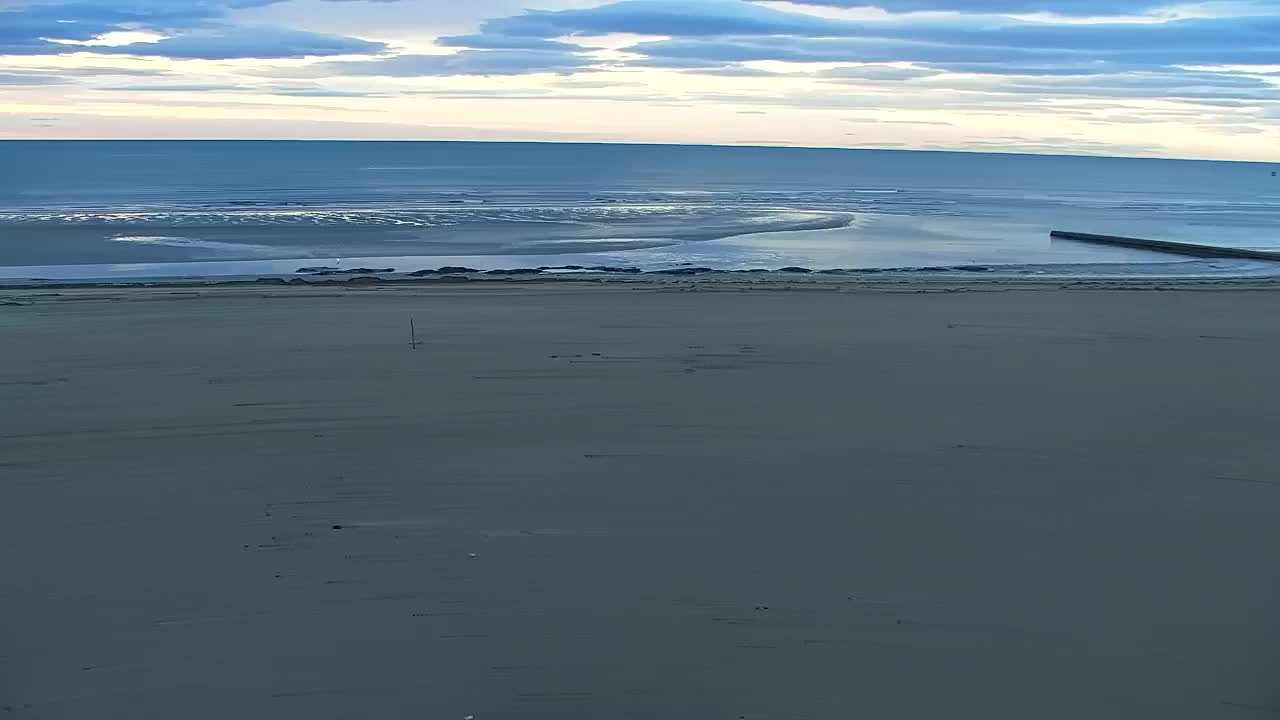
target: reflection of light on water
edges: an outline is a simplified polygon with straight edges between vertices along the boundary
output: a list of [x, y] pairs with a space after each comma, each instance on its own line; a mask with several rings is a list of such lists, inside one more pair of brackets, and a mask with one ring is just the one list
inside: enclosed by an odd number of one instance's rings
[[123, 235], [108, 237], [107, 241], [139, 245], [210, 250], [231, 254], [241, 254], [245, 253], [277, 256], [289, 250], [288, 248], [246, 243], [224, 242], [176, 236]]
[[123, 242], [143, 244], [164, 245], [171, 245], [180, 246], [191, 242], [189, 239], [180, 237], [170, 236], [114, 236], [107, 239], [114, 242]]
[[[108, 238], [96, 233], [95, 242], [106, 240], [138, 247], [127, 258], [149, 260], [158, 257], [237, 256], [241, 259], [168, 262], [141, 262], [55, 266], [0, 267], [0, 278], [15, 280], [42, 278], [54, 280], [124, 280], [203, 277], [227, 279], [294, 275], [298, 268], [326, 263], [336, 254], [360, 248], [342, 260], [342, 267], [393, 267], [402, 273], [451, 265], [487, 270], [569, 265], [627, 267], [651, 270], [693, 265], [727, 270], [770, 269], [793, 266], [815, 269], [861, 269], [985, 267], [989, 277], [1000, 274], [1082, 277], [1223, 277], [1276, 275], [1280, 264], [1171, 261], [1167, 255], [1146, 251], [1068, 243], [1049, 243], [1048, 228], [1040, 224], [954, 216], [902, 216], [866, 213], [839, 215], [797, 210], [733, 216], [722, 209], [710, 223], [705, 216], [604, 227], [592, 225], [579, 231], [584, 237], [567, 237], [564, 231], [504, 237], [497, 229], [476, 234], [477, 241], [451, 242], [442, 252], [484, 248], [490, 255], [402, 255], [395, 251], [426, 251], [432, 244], [419, 235], [354, 240], [344, 226], [335, 226], [328, 244], [314, 242], [312, 230], [296, 234], [243, 233], [239, 228], [221, 238], [293, 239], [298, 246], [251, 244], [201, 239], [200, 231], [184, 227], [171, 234], [135, 232]], [[1056, 223], [1062, 218], [1045, 218], [1037, 222]], [[122, 256], [118, 248], [104, 257]], [[147, 245], [157, 250], [140, 254]]]
[[[679, 232], [693, 232], [711, 227], [729, 233], [736, 226], [744, 229], [811, 222], [836, 221], [843, 214], [820, 210], [798, 210], [785, 207], [745, 208], [732, 205], [703, 205], [668, 201], [554, 205], [491, 203], [461, 207], [450, 203], [403, 208], [345, 208], [341, 207], [160, 209], [141, 211], [96, 211], [92, 210], [0, 212], [0, 222], [28, 226], [78, 226], [113, 225], [134, 230], [129, 236], [140, 238], [184, 237], [182, 231], [198, 232], [198, 228], [273, 228], [277, 227], [376, 228], [422, 228], [481, 227], [494, 223], [529, 224], [603, 224], [607, 229], [613, 222], [622, 227], [649, 221], [656, 228], [669, 224]], [[166, 229], [181, 229], [176, 233], [165, 233]]]

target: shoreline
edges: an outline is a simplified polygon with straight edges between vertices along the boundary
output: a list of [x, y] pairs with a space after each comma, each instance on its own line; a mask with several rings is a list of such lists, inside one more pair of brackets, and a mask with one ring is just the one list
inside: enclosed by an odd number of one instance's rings
[[698, 268], [667, 271], [531, 273], [521, 270], [430, 274], [412, 277], [407, 273], [341, 274], [327, 275], [307, 274], [231, 277], [161, 277], [111, 280], [0, 279], [0, 292], [14, 291], [94, 289], [289, 288], [386, 288], [491, 286], [584, 285], [612, 285], [699, 288], [809, 288], [828, 286], [844, 289], [884, 289], [889, 290], [943, 288], [971, 289], [1069, 289], [1076, 288], [1123, 289], [1280, 289], [1280, 269], [1275, 276], [1137, 276], [1047, 276], [1006, 274], [959, 268], [933, 271], [870, 270], [803, 271], [769, 270], [714, 270]]

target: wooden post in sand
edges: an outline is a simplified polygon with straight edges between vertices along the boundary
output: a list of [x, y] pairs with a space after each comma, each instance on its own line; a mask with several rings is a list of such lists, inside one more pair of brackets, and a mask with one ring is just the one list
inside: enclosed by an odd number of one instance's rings
[[411, 349], [416, 350], [417, 345], [416, 336], [416, 329], [414, 319], [411, 315], [410, 319], [411, 337]]

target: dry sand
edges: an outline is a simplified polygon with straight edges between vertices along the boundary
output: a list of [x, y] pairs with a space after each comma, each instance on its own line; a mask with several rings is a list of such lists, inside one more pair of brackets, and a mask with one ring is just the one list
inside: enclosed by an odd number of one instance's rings
[[[1280, 478], [1277, 457], [1280, 292], [1270, 291], [1129, 292], [1101, 290], [921, 294], [781, 284], [745, 291], [710, 282], [691, 285], [472, 284], [465, 287], [156, 289], [7, 292], [0, 316], [0, 717], [55, 719], [599, 718], [1260, 719], [1280, 715]], [[409, 349], [410, 315], [423, 343]]]

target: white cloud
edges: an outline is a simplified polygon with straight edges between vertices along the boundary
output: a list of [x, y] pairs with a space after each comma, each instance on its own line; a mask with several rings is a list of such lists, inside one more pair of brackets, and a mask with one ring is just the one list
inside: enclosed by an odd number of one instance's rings
[[[1096, 152], [1098, 147], [1189, 156], [1280, 158], [1280, 78], [1261, 74], [1280, 69], [1280, 2], [1208, 3], [1171, 9], [1168, 3], [1047, 0], [794, 0], [790, 3], [735, 0], [470, 0], [464, 3], [435, 0], [211, 0], [177, 3], [166, 0], [41, 0], [36, 4], [0, 0], [1, 111], [42, 113], [50, 107], [98, 108], [98, 116], [144, 116], [137, 133], [151, 133], [167, 112], [173, 125], [210, 131], [219, 112], [260, 113], [291, 99], [322, 98], [325, 105], [293, 103], [289, 124], [262, 123], [263, 132], [338, 137], [334, 113], [365, 114], [358, 133], [402, 137], [413, 132], [481, 137], [539, 137], [688, 142], [734, 142], [751, 137], [814, 145], [895, 144], [978, 148], [1013, 137], [1025, 147]], [[73, 132], [95, 121], [86, 114], [78, 124], [33, 123], [26, 133]]]

